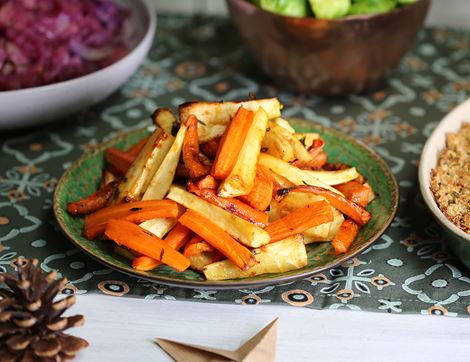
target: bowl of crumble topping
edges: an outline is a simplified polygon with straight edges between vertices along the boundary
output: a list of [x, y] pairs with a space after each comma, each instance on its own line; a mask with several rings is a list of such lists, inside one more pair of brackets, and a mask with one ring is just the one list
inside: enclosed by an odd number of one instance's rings
[[470, 268], [470, 98], [449, 113], [439, 124], [428, 139], [423, 149], [420, 161], [419, 172], [420, 189], [424, 200], [436, 219], [445, 229], [451, 248], [466, 266]]

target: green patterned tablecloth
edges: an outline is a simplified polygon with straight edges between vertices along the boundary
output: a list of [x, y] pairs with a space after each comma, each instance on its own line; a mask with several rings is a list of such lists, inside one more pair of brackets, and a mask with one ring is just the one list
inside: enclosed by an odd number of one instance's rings
[[[66, 292], [80, 294], [90, 292], [144, 297], [150, 299], [184, 300], [250, 304], [278, 303], [317, 308], [363, 310], [392, 313], [414, 313], [459, 316], [470, 316], [470, 271], [464, 268], [449, 251], [441, 230], [423, 204], [418, 187], [417, 164], [423, 144], [440, 119], [456, 105], [470, 96], [470, 32], [439, 29], [427, 29], [420, 32], [414, 46], [392, 75], [386, 88], [368, 95], [336, 99], [300, 96], [280, 90], [261, 74], [247, 54], [229, 21], [222, 18], [161, 16], [155, 43], [142, 67], [121, 90], [93, 109], [57, 123], [34, 129], [7, 133], [3, 131], [0, 136], [0, 272], [11, 270], [13, 261], [20, 255], [39, 258], [44, 271], [55, 270], [70, 280]], [[65, 169], [85, 151], [120, 132], [149, 124], [148, 115], [157, 107], [175, 107], [182, 102], [190, 100], [226, 100], [246, 98], [250, 92], [262, 97], [278, 96], [285, 107], [283, 113], [286, 117], [295, 116], [342, 130], [368, 143], [388, 162], [400, 185], [401, 201], [397, 217], [382, 238], [360, 255], [344, 265], [307, 279], [282, 285], [261, 288], [223, 291], [182, 289], [157, 285], [120, 274], [102, 266], [75, 248], [59, 231], [51, 209], [54, 186]]]

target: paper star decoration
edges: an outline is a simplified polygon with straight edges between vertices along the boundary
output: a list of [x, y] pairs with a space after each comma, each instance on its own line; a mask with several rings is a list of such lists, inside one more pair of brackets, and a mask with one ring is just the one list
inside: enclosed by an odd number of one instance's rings
[[277, 325], [278, 317], [237, 349], [233, 351], [220, 349], [197, 345], [183, 343], [170, 340], [157, 338], [155, 342], [173, 358], [176, 362], [225, 362], [229, 361], [240, 362], [256, 362], [260, 361], [275, 362], [275, 356], [277, 333]]

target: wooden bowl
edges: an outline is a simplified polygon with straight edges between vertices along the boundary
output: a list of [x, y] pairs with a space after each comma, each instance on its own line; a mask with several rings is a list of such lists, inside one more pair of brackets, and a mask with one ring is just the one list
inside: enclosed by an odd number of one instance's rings
[[307, 93], [330, 96], [336, 96], [357, 93], [377, 88], [382, 85], [385, 80], [410, 46], [417, 32], [422, 26], [430, 4], [430, 0], [420, 0], [413, 4], [398, 8], [385, 14], [358, 16], [351, 16], [335, 20], [326, 20], [311, 18], [298, 18], [278, 15], [261, 9], [245, 0], [227, 0], [228, 7], [234, 23], [247, 47], [255, 60], [266, 74], [283, 87], [303, 93]]

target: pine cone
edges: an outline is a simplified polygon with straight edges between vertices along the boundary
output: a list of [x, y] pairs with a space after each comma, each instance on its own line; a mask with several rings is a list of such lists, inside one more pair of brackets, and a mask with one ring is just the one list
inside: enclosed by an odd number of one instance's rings
[[54, 361], [58, 362], [73, 358], [78, 351], [88, 346], [88, 342], [83, 339], [63, 333], [68, 328], [84, 325], [84, 318], [81, 314], [70, 317], [63, 317], [62, 314], [75, 303], [75, 296], [71, 295], [59, 300], [54, 300], [66, 283], [66, 278], [55, 280], [56, 273], [52, 272], [44, 277], [38, 265], [38, 259], [26, 260], [19, 258], [17, 262], [18, 276], [17, 278], [11, 274], [0, 274], [0, 283], [4, 282], [8, 288], [0, 288], [0, 361], [5, 362]]

